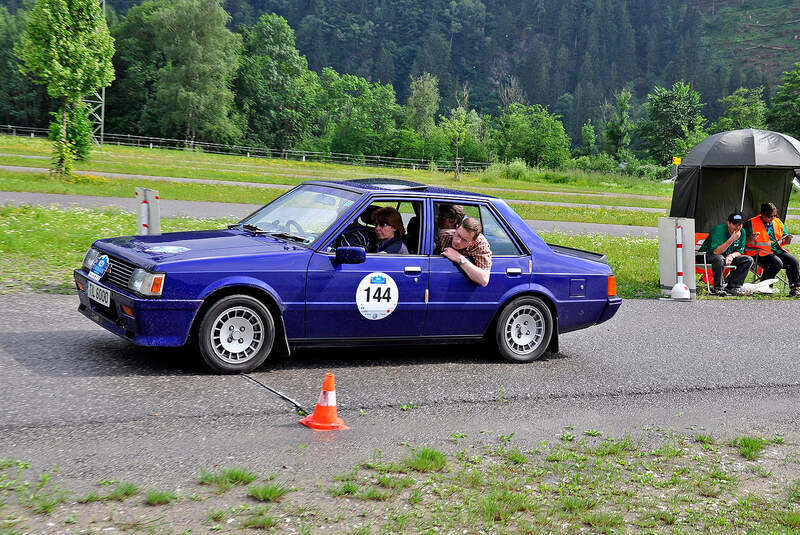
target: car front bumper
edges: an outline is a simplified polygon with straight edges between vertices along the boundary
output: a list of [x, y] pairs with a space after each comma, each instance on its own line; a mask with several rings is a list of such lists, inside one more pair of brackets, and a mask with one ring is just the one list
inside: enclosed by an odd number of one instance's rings
[[202, 304], [202, 300], [171, 300], [158, 298], [146, 299], [104, 283], [91, 281], [111, 292], [111, 301], [108, 307], [89, 298], [86, 292], [88, 285], [86, 274], [81, 270], [74, 270], [74, 278], [80, 303], [78, 308], [83, 315], [109, 331], [138, 345], [176, 347], [184, 345], [188, 337], [191, 325], [197, 311]]

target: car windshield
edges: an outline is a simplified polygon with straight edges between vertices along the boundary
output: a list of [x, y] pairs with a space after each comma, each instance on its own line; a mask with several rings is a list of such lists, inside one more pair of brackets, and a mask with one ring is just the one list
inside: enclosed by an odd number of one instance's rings
[[262, 232], [306, 244], [312, 243], [351, 206], [361, 195], [357, 193], [318, 185], [303, 185], [292, 190], [243, 220], [239, 223], [244, 229]]

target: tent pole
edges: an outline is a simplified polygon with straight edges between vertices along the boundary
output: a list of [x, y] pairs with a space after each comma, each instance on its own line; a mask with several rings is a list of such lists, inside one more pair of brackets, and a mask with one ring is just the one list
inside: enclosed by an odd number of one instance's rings
[[743, 212], [743, 207], [745, 196], [746, 184], [747, 180], [748, 168], [749, 167], [745, 166], [744, 171], [744, 179], [742, 195], [740, 206], [740, 212]]

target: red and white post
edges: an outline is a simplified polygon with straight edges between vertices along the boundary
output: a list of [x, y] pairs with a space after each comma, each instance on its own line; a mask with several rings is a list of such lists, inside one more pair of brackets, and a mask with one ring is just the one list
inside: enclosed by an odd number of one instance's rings
[[683, 275], [683, 234], [681, 225], [676, 225], [676, 266], [677, 282], [673, 287], [670, 294], [672, 299], [683, 300], [687, 300], [691, 299], [691, 296], [689, 288], [684, 282]]
[[137, 215], [137, 235], [161, 235], [160, 224], [160, 217], [159, 198], [158, 191], [146, 188], [138, 187], [135, 190], [135, 197], [138, 202]]

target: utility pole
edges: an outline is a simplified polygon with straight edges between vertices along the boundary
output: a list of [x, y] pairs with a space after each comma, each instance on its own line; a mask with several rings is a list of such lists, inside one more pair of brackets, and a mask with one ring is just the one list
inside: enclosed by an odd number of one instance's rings
[[[92, 124], [92, 138], [96, 144], [102, 146], [104, 141], [104, 126], [105, 104], [105, 86], [92, 95], [86, 97], [82, 100], [89, 105], [89, 118]], [[103, 16], [105, 19], [106, 13], [106, 0], [100, 0], [102, 7]]]

